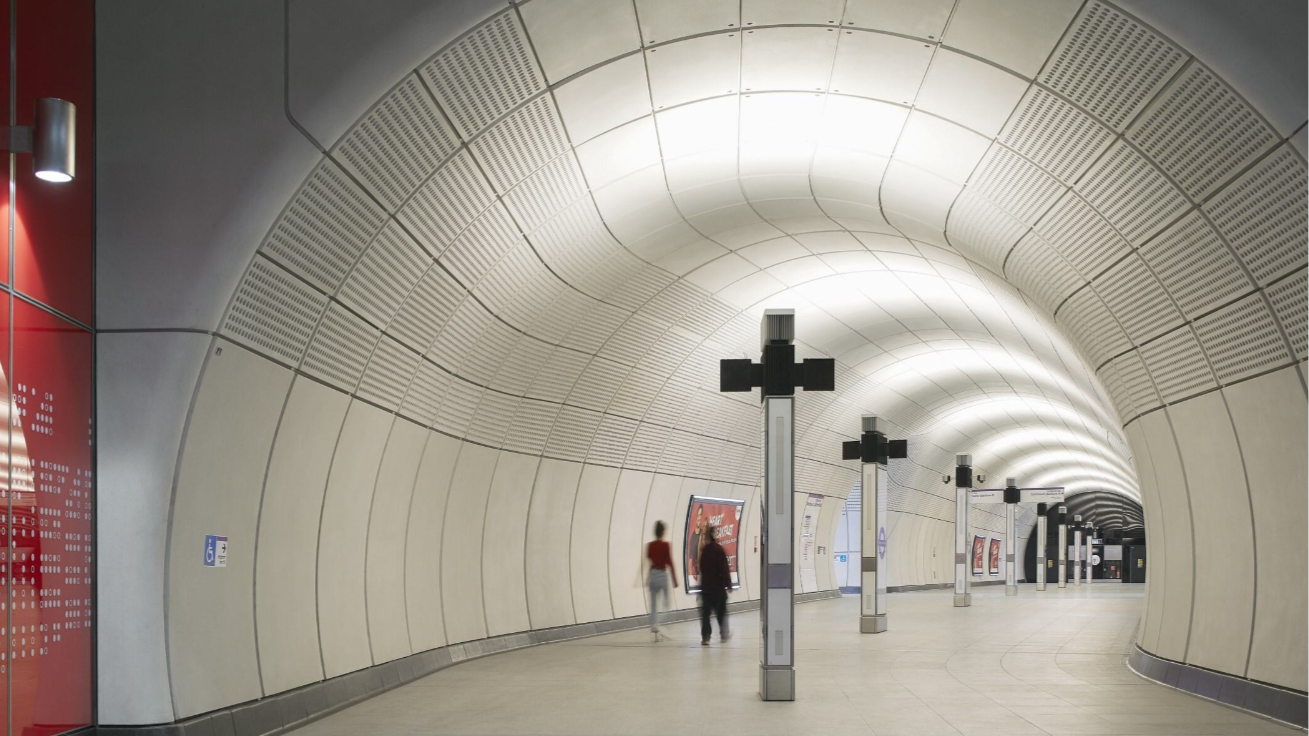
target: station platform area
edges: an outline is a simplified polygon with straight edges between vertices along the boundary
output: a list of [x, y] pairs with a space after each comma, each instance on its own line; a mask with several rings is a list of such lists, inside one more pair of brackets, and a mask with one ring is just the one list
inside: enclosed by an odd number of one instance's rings
[[648, 631], [626, 632], [536, 647], [472, 661], [437, 673], [301, 728], [297, 736], [340, 736], [362, 734], [628, 734], [717, 733], [906, 736], [1093, 735], [1120, 736], [1292, 734], [1300, 731], [1261, 717], [1192, 696], [1138, 677], [1126, 665], [1143, 604], [1144, 586], [1100, 583], [1040, 593], [1025, 584], [1017, 597], [1005, 597], [1002, 586], [975, 587], [972, 607], [953, 608], [950, 590], [901, 593], [890, 598], [889, 631], [875, 635], [858, 634], [859, 598], [852, 596], [796, 605], [797, 700], [792, 703], [761, 702], [757, 694], [760, 636], [757, 612], [731, 616], [731, 639], [702, 646], [697, 622], [664, 626], [665, 641], [655, 642]]

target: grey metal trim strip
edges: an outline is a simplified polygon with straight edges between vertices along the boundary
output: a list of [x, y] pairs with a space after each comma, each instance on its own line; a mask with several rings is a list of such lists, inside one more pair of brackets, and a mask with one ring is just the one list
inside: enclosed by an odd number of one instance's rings
[[782, 563], [784, 564], [766, 564], [767, 574], [766, 588], [770, 589], [785, 589], [794, 587], [794, 583], [793, 568], [791, 564]]
[[[298, 689], [214, 711], [179, 722], [139, 726], [99, 726], [92, 731], [99, 736], [272, 736], [286, 733], [385, 692], [459, 663], [503, 652], [556, 642], [642, 628], [649, 626], [649, 616], [641, 615], [631, 617], [524, 632], [468, 642], [430, 650], [309, 685]], [[841, 597], [839, 589], [794, 595], [794, 602], [801, 603]], [[698, 607], [668, 612], [665, 623], [695, 620], [700, 616]], [[760, 600], [728, 603], [729, 613], [759, 610]]]
[[[953, 582], [938, 583], [914, 585], [894, 586], [887, 587], [887, 593], [913, 592], [917, 591], [951, 589], [955, 586]], [[1005, 584], [1005, 580], [974, 580], [969, 584], [973, 587], [993, 585], [1001, 585]], [[1027, 582], [1020, 579], [1015, 582], [1023, 584]]]
[[878, 572], [878, 558], [874, 557], [862, 557], [861, 572]]
[[1274, 686], [1240, 677], [1158, 657], [1135, 645], [1129, 655], [1127, 662], [1129, 669], [1143, 678], [1204, 698], [1304, 729], [1309, 726], [1309, 697], [1306, 693]]

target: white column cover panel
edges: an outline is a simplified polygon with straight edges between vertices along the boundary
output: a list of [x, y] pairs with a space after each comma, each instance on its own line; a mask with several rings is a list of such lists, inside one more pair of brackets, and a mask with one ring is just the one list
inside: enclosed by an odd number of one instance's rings
[[417, 473], [429, 430], [403, 419], [397, 419], [392, 428], [378, 475], [370, 513], [367, 549], [366, 584], [368, 627], [374, 662], [380, 663], [411, 654], [405, 600], [405, 565], [407, 521]]
[[575, 612], [578, 623], [608, 619], [613, 617], [608, 570], [609, 521], [620, 471], [615, 468], [586, 465], [581, 476], [572, 516], [572, 539], [569, 559]]
[[645, 614], [647, 610], [643, 570], [645, 534], [642, 525], [653, 479], [653, 473], [623, 470], [616, 487], [609, 528], [608, 570], [615, 618]]
[[[291, 382], [291, 372], [267, 360], [224, 341], [215, 341], [223, 354], [210, 354], [195, 401], [178, 470], [174, 499], [167, 596], [168, 648], [177, 718], [260, 697], [253, 610], [254, 546], [260, 493], [276, 426]], [[227, 567], [204, 567], [205, 535], [227, 536], [229, 545]]]
[[355, 400], [349, 408], [336, 448], [324, 498], [318, 543], [317, 587], [320, 637], [325, 675], [329, 678], [373, 664], [368, 636], [365, 591], [365, 564], [367, 545], [368, 517], [379, 466], [393, 419], [392, 415]]
[[446, 640], [441, 594], [441, 568], [439, 556], [442, 546], [445, 510], [453, 471], [464, 443], [437, 432], [429, 431], [414, 486], [406, 534], [405, 569], [407, 618], [410, 640], [414, 651], [418, 652], [444, 645]]
[[482, 588], [489, 636], [528, 630], [530, 626], [525, 575], [525, 544], [530, 503], [540, 458], [505, 452], [500, 457], [490, 489], [482, 538]]
[[302, 377], [295, 380], [280, 423], [264, 485], [260, 516], [255, 581], [255, 608], [261, 673], [265, 694], [273, 694], [323, 679], [315, 588], [320, 514], [332, 457], [349, 403], [349, 396]]
[[544, 458], [539, 465], [532, 495], [526, 535], [526, 588], [532, 628], [548, 628], [575, 623], [570, 576], [569, 554], [572, 515], [583, 466], [579, 463]]
[[447, 502], [440, 560], [442, 571], [442, 600], [448, 643], [453, 644], [487, 637], [482, 592], [482, 565], [481, 556], [484, 520], [490, 487], [500, 452], [491, 448], [465, 443], [457, 462]]

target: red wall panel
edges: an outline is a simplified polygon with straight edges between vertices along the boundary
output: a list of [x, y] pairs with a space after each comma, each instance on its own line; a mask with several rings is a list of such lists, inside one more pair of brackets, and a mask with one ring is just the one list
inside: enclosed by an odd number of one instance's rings
[[58, 97], [76, 104], [76, 178], [71, 182], [59, 184], [42, 181], [34, 176], [31, 156], [21, 155], [17, 158], [14, 283], [18, 291], [88, 325], [93, 325], [94, 143], [94, 6], [92, 0], [26, 0], [18, 2], [16, 23], [17, 75], [17, 122], [21, 125], [32, 125], [35, 100], [40, 97]]

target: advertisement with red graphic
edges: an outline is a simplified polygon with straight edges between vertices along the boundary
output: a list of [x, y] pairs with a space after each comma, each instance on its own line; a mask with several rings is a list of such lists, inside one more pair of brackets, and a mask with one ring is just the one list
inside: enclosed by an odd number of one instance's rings
[[984, 574], [984, 569], [986, 549], [986, 538], [981, 536], [975, 536], [973, 541], [972, 552], [972, 574], [976, 575], [980, 575]]
[[999, 575], [999, 564], [1001, 540], [993, 538], [990, 540], [989, 555], [989, 571], [991, 575]]
[[687, 593], [695, 593], [700, 591], [700, 578], [699, 561], [700, 553], [709, 539], [709, 529], [713, 527], [715, 537], [727, 555], [733, 589], [740, 587], [739, 541], [741, 521], [744, 501], [739, 500], [692, 496], [689, 503], [684, 550], [684, 566]]

